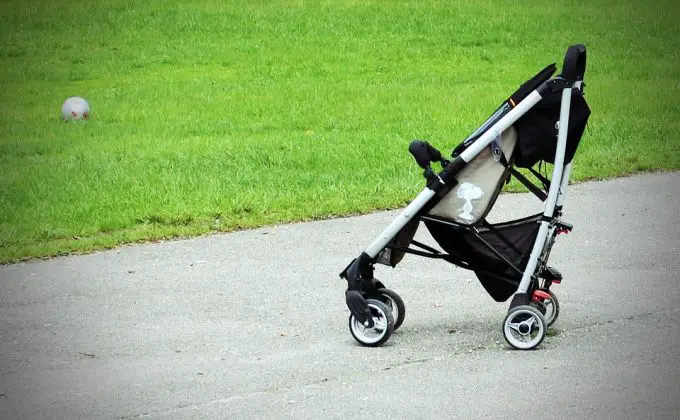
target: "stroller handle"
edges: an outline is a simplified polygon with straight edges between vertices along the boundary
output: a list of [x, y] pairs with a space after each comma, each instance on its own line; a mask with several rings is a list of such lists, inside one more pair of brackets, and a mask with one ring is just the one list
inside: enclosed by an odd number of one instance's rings
[[569, 47], [566, 53], [563, 65], [562, 76], [571, 85], [578, 81], [583, 81], [584, 75], [586, 68], [586, 47], [582, 44], [578, 44]]
[[430, 163], [435, 162], [439, 162], [443, 167], [447, 166], [449, 162], [447, 159], [443, 158], [441, 152], [425, 141], [417, 140], [413, 140], [409, 146], [409, 152], [414, 158], [419, 166], [427, 171], [431, 171]]

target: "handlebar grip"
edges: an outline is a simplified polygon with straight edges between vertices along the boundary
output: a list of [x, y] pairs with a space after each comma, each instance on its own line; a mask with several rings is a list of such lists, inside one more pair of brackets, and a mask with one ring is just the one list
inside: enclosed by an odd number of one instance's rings
[[429, 168], [431, 162], [442, 162], [442, 157], [440, 151], [433, 147], [429, 143], [419, 140], [415, 140], [410, 143], [409, 147], [409, 151], [416, 161], [419, 166], [424, 169]]
[[427, 148], [430, 161], [433, 162], [439, 162], [442, 160], [442, 156], [440, 151], [435, 148], [428, 143], [426, 143]]
[[562, 77], [566, 79], [571, 84], [577, 81], [582, 81], [583, 79], [586, 68], [586, 47], [582, 44], [578, 44], [569, 47], [566, 53], [562, 71]]
[[409, 148], [409, 152], [414, 158], [419, 166], [424, 169], [428, 168], [430, 164], [428, 149], [429, 144], [425, 142], [417, 140], [415, 140], [410, 143]]

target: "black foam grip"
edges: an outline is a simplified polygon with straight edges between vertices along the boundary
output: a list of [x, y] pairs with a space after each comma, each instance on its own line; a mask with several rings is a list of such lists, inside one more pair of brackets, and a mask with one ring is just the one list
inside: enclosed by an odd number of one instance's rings
[[424, 169], [428, 168], [431, 162], [442, 162], [442, 157], [441, 152], [426, 142], [418, 140], [415, 140], [410, 143], [409, 147], [409, 151], [413, 156], [420, 167]]
[[586, 47], [582, 44], [578, 44], [569, 47], [565, 56], [562, 73], [562, 77], [566, 79], [571, 84], [577, 81], [583, 80], [584, 75], [586, 68]]
[[419, 166], [424, 169], [428, 167], [430, 163], [429, 154], [428, 148], [432, 147], [426, 142], [415, 140], [410, 143], [409, 148], [409, 152], [414, 158]]
[[427, 148], [428, 156], [430, 162], [440, 162], [442, 159], [441, 152], [432, 146], [428, 143], [425, 143]]

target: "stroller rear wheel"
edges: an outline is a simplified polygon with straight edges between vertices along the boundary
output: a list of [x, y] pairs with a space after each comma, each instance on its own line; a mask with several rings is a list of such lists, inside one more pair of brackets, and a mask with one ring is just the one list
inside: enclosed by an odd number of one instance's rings
[[544, 317], [538, 309], [529, 305], [522, 305], [510, 309], [504, 321], [503, 329], [503, 333], [506, 340], [511, 346], [517, 349], [527, 350], [536, 348], [545, 338], [547, 327]]
[[385, 288], [381, 288], [377, 290], [378, 294], [375, 298], [386, 304], [391, 311], [393, 315], [394, 319], [394, 330], [396, 331], [402, 324], [404, 320], [405, 316], [405, 305], [401, 297], [397, 293], [390, 289]]
[[553, 292], [546, 288], [541, 288], [540, 291], [547, 293], [550, 297], [540, 301], [532, 301], [530, 305], [538, 309], [542, 314], [546, 322], [547, 327], [550, 327], [554, 324], [558, 317], [560, 308], [558, 299]]
[[558, 300], [554, 293], [548, 289], [539, 289], [551, 295], [549, 299], [545, 299], [542, 303], [546, 310], [544, 314], [545, 321], [548, 327], [552, 326], [558, 318], [560, 309]]
[[370, 347], [376, 347], [385, 343], [390, 337], [394, 329], [394, 318], [391, 311], [387, 305], [380, 301], [375, 299], [367, 299], [366, 302], [368, 304], [374, 324], [373, 327], [366, 327], [350, 313], [349, 319], [349, 326], [351, 334], [360, 344]]

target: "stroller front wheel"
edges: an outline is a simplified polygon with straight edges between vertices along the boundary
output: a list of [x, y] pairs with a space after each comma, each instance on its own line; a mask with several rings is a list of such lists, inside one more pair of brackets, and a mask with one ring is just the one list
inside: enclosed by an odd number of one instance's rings
[[389, 307], [379, 300], [373, 299], [367, 299], [366, 302], [368, 304], [374, 325], [368, 328], [355, 318], [351, 313], [349, 317], [349, 328], [352, 335], [359, 343], [365, 346], [372, 347], [380, 346], [388, 340], [394, 330], [394, 317]]
[[401, 297], [397, 293], [390, 289], [385, 288], [381, 288], [377, 290], [378, 294], [375, 298], [386, 304], [391, 311], [393, 315], [395, 323], [394, 324], [394, 329], [395, 331], [400, 327], [404, 320], [405, 316], [405, 305]]
[[510, 309], [504, 321], [503, 330], [504, 337], [509, 345], [517, 349], [527, 350], [536, 348], [542, 342], [546, 335], [547, 326], [544, 318], [540, 311], [532, 306], [526, 305], [522, 305]]

